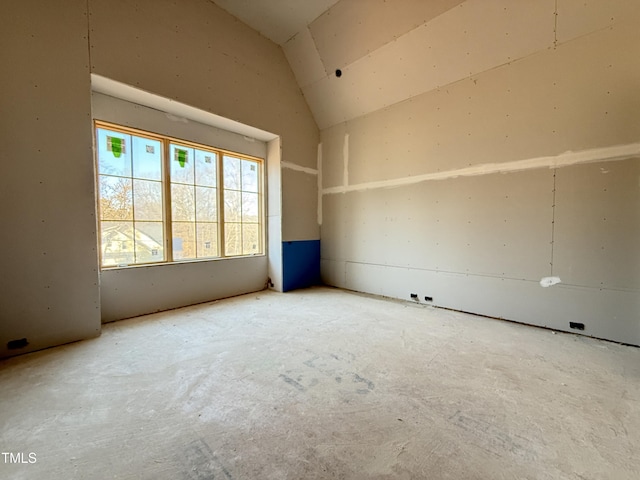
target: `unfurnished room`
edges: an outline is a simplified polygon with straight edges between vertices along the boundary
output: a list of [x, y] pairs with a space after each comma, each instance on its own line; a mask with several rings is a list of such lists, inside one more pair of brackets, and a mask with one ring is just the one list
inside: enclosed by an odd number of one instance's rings
[[638, 480], [640, 474], [640, 3], [636, 0], [245, 0], [27, 0], [6, 2], [0, 40], [0, 137], [3, 156], [0, 170], [0, 479], [73, 479], [235, 480], [244, 479], [496, 479]]

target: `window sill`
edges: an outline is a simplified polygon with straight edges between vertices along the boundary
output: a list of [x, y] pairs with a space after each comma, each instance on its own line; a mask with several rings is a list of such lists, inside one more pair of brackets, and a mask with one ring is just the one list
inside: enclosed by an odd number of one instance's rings
[[265, 257], [266, 253], [257, 253], [259, 254], [244, 255], [221, 257], [197, 259], [187, 259], [178, 261], [146, 263], [142, 264], [124, 265], [104, 266], [100, 267], [100, 271], [105, 271], [124, 270], [141, 268], [168, 266], [185, 264], [204, 263], [250, 258]]

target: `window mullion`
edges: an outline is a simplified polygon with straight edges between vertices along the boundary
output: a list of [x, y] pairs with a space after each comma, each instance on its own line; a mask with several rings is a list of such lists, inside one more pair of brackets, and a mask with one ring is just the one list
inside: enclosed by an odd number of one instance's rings
[[162, 142], [163, 150], [163, 169], [162, 180], [164, 191], [164, 221], [166, 262], [174, 262], [173, 255], [172, 218], [171, 187], [170, 164], [169, 151], [170, 153], [169, 140], [163, 138]]
[[226, 256], [225, 251], [225, 235], [224, 212], [224, 207], [223, 178], [224, 174], [223, 169], [223, 151], [217, 151], [217, 174], [216, 178], [218, 207], [217, 212], [218, 229], [217, 229], [219, 237], [218, 240], [219, 250], [219, 255], [221, 258]]
[[259, 204], [258, 213], [258, 218], [257, 220], [259, 225], [258, 230], [259, 237], [258, 240], [261, 247], [261, 253], [266, 252], [266, 224], [267, 224], [265, 191], [266, 176], [264, 163], [258, 163], [258, 200]]

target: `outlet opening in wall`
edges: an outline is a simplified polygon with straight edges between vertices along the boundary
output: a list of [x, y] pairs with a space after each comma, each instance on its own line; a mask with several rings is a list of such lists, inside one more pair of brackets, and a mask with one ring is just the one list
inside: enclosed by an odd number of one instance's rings
[[20, 338], [22, 339], [18, 339], [12, 340], [7, 343], [7, 347], [9, 350], [13, 350], [20, 349], [25, 347], [29, 345], [27, 338]]

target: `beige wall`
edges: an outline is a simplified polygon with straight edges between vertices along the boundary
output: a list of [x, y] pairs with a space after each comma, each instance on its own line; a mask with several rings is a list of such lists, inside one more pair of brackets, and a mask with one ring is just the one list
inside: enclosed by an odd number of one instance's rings
[[[318, 129], [280, 47], [265, 38], [207, 0], [193, 0], [177, 2], [169, 0], [90, 0], [89, 5], [92, 72], [281, 136], [282, 161], [315, 169]], [[320, 238], [317, 224], [308, 225], [307, 215], [315, 216], [315, 206], [306, 204], [292, 216], [283, 216], [283, 241]], [[297, 201], [296, 186], [284, 178], [282, 182], [283, 202]]]
[[[0, 113], [3, 150], [0, 185], [3, 231], [1, 246], [0, 356], [28, 351], [99, 334], [101, 316], [93, 170], [90, 73], [94, 73], [282, 136], [282, 161], [315, 168], [319, 132], [280, 48], [222, 11], [208, 0], [72, 1], [52, 3], [28, 0], [9, 4], [3, 13], [8, 20], [0, 35], [0, 58], [4, 67]], [[302, 205], [282, 218], [283, 231], [297, 238], [318, 239], [318, 226], [305, 220], [316, 217], [316, 207]], [[296, 203], [297, 187], [282, 179], [282, 201]], [[214, 261], [198, 270], [195, 280], [230, 273], [216, 270]], [[185, 303], [216, 298], [229, 292], [211, 290], [208, 299], [199, 292], [183, 297]], [[18, 351], [8, 351], [6, 342], [27, 337], [30, 346]], [[109, 295], [113, 294], [115, 275], [109, 279]], [[243, 289], [262, 288], [252, 280]], [[266, 259], [257, 267], [266, 273]]]
[[[637, 34], [637, 15], [624, 14], [623, 2], [589, 2], [589, 9], [580, 2], [558, 1], [557, 30], [548, 32], [547, 12], [553, 15], [555, 6], [523, 1], [522, 10], [509, 1], [511, 25], [497, 9], [487, 8], [471, 22], [467, 10], [481, 7], [471, 0], [432, 20], [434, 29], [444, 22], [450, 26], [451, 48], [437, 41], [422, 44], [416, 31], [413, 46], [403, 53], [405, 59], [423, 53], [452, 59], [450, 70], [460, 63], [459, 47], [469, 33], [505, 31], [517, 36], [515, 43], [497, 50], [520, 46], [519, 57], [434, 88], [428, 75], [424, 76], [423, 92], [359, 116], [331, 105], [317, 114], [322, 130], [323, 221], [321, 229], [323, 279], [330, 284], [356, 290], [409, 299], [410, 293], [433, 297], [433, 304], [569, 331], [569, 321], [585, 323], [585, 334], [640, 345], [640, 256], [636, 253], [640, 238], [640, 123], [639, 119], [640, 39]], [[356, 71], [366, 63], [383, 71], [374, 61], [382, 48], [397, 48], [389, 44], [351, 64]], [[478, 43], [470, 56], [491, 56], [491, 43]], [[541, 278], [558, 275], [562, 283], [548, 288], [540, 287]], [[532, 27], [515, 22], [529, 10]], [[342, 77], [348, 90], [349, 66]], [[341, 114], [349, 120], [334, 124]], [[431, 21], [420, 27], [431, 31]]]
[[[65, 2], [65, 11], [53, 3], [29, 0], [5, 5], [4, 16], [7, 20], [0, 33], [0, 61], [2, 65], [0, 105], [0, 136], [3, 149], [0, 171], [0, 217], [2, 221], [0, 245], [0, 356], [24, 352], [100, 334], [100, 322], [95, 211], [90, 112], [90, 81], [87, 43], [86, 2], [82, 0]], [[30, 345], [20, 350], [7, 350], [7, 342], [25, 337]]]
[[[582, 0], [438, 0], [431, 1], [407, 0], [388, 2], [381, 0], [342, 0], [285, 44], [283, 48], [319, 126], [323, 129], [394, 105], [402, 101], [477, 75], [548, 49], [553, 49], [574, 39], [624, 23], [640, 22], [640, 11], [637, 2], [625, 0], [597, 0], [586, 2]], [[343, 75], [339, 79], [334, 73], [339, 67]]]

